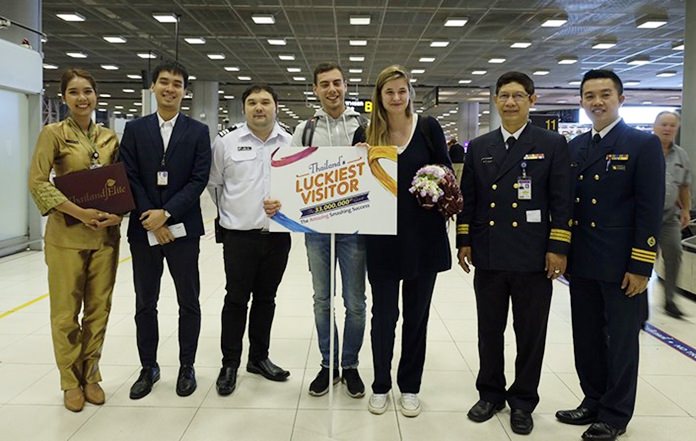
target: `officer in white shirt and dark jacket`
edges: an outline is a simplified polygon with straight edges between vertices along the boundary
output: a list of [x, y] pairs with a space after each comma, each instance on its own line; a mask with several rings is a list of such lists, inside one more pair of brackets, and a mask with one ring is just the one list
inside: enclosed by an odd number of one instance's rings
[[256, 83], [245, 90], [242, 97], [246, 122], [222, 131], [214, 140], [212, 147], [212, 163], [208, 190], [218, 206], [226, 279], [226, 293], [222, 315], [222, 330], [221, 335], [222, 367], [215, 386], [219, 394], [225, 396], [234, 392], [242, 350], [242, 342], [247, 320], [247, 305], [253, 292], [253, 298], [249, 314], [249, 337], [250, 345], [247, 371], [274, 381], [285, 381], [290, 373], [271, 362], [268, 354], [272, 322], [274, 316], [276, 292], [286, 268], [291, 242], [289, 233], [269, 233], [269, 218], [280, 209], [280, 202], [270, 198], [270, 180], [271, 154], [276, 148], [290, 145], [292, 137], [276, 122], [278, 96], [270, 86]]

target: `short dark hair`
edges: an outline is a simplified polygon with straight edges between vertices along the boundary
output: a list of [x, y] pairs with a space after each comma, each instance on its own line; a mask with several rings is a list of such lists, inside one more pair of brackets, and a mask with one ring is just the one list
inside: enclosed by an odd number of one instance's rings
[[505, 73], [499, 77], [496, 83], [496, 87], [495, 94], [497, 95], [500, 89], [505, 85], [514, 82], [516, 82], [523, 86], [526, 92], [530, 96], [534, 94], [535, 88], [533, 80], [527, 75], [521, 72], [514, 71], [510, 71]]
[[86, 79], [91, 85], [95, 92], [97, 91], [97, 87], [96, 82], [93, 76], [87, 71], [83, 69], [77, 68], [69, 68], [64, 71], [61, 78], [60, 87], [62, 95], [65, 96], [68, 84], [72, 79], [76, 77], [80, 77]]
[[610, 70], [604, 69], [594, 69], [596, 70], [591, 70], [585, 73], [581, 82], [580, 93], [582, 95], [585, 82], [589, 80], [598, 79], [611, 79], [613, 82], [619, 95], [622, 95], [624, 90], [622, 81], [617, 74]]
[[184, 89], [188, 89], [189, 79], [189, 75], [187, 69], [181, 64], [177, 62], [173, 61], [168, 61], [160, 64], [155, 68], [152, 74], [152, 84], [155, 84], [157, 81], [160, 73], [164, 71], [173, 73], [173, 74], [182, 76], [184, 80]]
[[264, 91], [268, 92], [272, 97], [275, 104], [278, 105], [278, 95], [270, 85], [263, 83], [258, 83], [250, 86], [243, 92], [242, 97], [242, 104], [243, 106], [247, 98], [250, 94], [259, 92]]
[[323, 62], [316, 66], [314, 70], [313, 77], [313, 84], [317, 86], [317, 79], [319, 74], [330, 71], [334, 69], [340, 71], [340, 72], [345, 82], [345, 72], [338, 63], [334, 62]]

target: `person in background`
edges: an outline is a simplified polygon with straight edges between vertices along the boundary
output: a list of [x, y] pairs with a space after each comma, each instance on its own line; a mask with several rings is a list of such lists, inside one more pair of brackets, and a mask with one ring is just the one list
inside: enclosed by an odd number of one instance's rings
[[246, 368], [248, 372], [258, 374], [272, 381], [285, 381], [291, 373], [274, 364], [269, 358], [270, 335], [275, 309], [275, 297], [286, 267], [291, 244], [290, 233], [269, 232], [269, 220], [280, 208], [280, 202], [270, 198], [271, 153], [278, 148], [290, 146], [291, 136], [276, 122], [278, 95], [269, 85], [256, 84], [247, 88], [242, 95], [246, 122], [220, 132], [213, 142], [212, 161], [208, 190], [217, 205], [222, 233], [223, 252], [226, 280], [226, 292], [221, 320], [221, 335], [222, 367], [216, 383], [217, 393], [223, 396], [231, 394], [236, 388], [237, 373], [241, 360], [243, 338], [247, 322], [247, 307], [252, 292], [253, 298], [249, 314], [249, 354]]
[[[102, 379], [99, 367], [110, 309], [118, 262], [121, 216], [78, 205], [70, 201], [50, 180], [52, 169], [59, 176], [110, 164], [116, 161], [118, 150], [118, 139], [113, 131], [97, 125], [91, 119], [97, 100], [97, 85], [92, 75], [83, 69], [67, 69], [62, 76], [60, 86], [63, 99], [69, 110], [69, 116], [63, 121], [45, 126], [39, 135], [29, 171], [29, 189], [41, 215], [48, 215], [45, 236], [45, 260], [48, 268], [51, 332], [55, 356], [66, 409], [76, 412], [82, 411], [85, 401], [99, 406], [105, 402], [105, 394], [99, 383]], [[76, 225], [67, 226], [65, 218], [66, 214], [81, 221]]]
[[392, 65], [382, 70], [378, 76], [373, 94], [374, 112], [366, 131], [359, 129], [354, 138], [354, 143], [366, 142], [368, 146], [396, 145], [399, 152], [397, 170], [399, 178], [397, 188], [397, 235], [390, 236], [376, 235], [367, 236], [367, 272], [373, 298], [371, 325], [371, 339], [374, 371], [373, 392], [369, 400], [368, 409], [372, 414], [383, 414], [388, 408], [390, 391], [392, 387], [391, 368], [393, 356], [396, 324], [399, 318], [399, 295], [401, 290], [403, 322], [401, 352], [397, 374], [397, 383], [401, 392], [400, 406], [403, 416], [414, 417], [420, 414], [422, 408], [419, 396], [426, 351], [426, 336], [431, 300], [438, 272], [447, 271], [451, 266], [451, 254], [444, 216], [434, 209], [429, 210], [421, 207], [415, 196], [409, 192], [412, 178], [421, 167], [432, 164], [442, 165], [451, 168], [444, 134], [437, 120], [431, 117], [419, 117], [414, 111], [415, 92], [410, 84], [410, 77], [404, 66]]
[[449, 142], [448, 141], [449, 155], [451, 160], [457, 183], [461, 183], [461, 181], [463, 170], [465, 158], [465, 152], [463, 146], [457, 142], [456, 138], [451, 138]]
[[676, 112], [664, 111], [658, 114], [655, 120], [653, 131], [660, 140], [665, 160], [665, 203], [661, 229], [658, 238], [658, 246], [664, 262], [664, 308], [666, 313], [672, 317], [679, 318], [684, 315], [675, 302], [676, 281], [681, 264], [682, 253], [681, 238], [681, 230], [687, 227], [690, 221], [691, 197], [690, 187], [691, 183], [690, 161], [687, 152], [674, 142], [680, 126], [680, 117]]

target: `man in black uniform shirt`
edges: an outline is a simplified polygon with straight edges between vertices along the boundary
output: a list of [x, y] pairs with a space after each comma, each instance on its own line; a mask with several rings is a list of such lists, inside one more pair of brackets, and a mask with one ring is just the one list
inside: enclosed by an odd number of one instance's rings
[[573, 139], [569, 145], [575, 178], [575, 207], [573, 215], [573, 243], [569, 257], [570, 287], [575, 363], [584, 398], [577, 409], [557, 411], [556, 416], [560, 422], [577, 425], [592, 424], [582, 436], [584, 440], [612, 441], [624, 432], [634, 410], [638, 370], [640, 325], [647, 319], [647, 297], [645, 293], [656, 255], [656, 242], [663, 214], [665, 164], [658, 137], [630, 127], [619, 117], [619, 109], [624, 100], [622, 82], [616, 74], [607, 70], [591, 70], [585, 74], [581, 84], [581, 105], [593, 123], [592, 130]]
[[[571, 237], [569, 223], [572, 206], [570, 184], [570, 163], [566, 141], [562, 135], [528, 124], [529, 109], [536, 101], [533, 82], [525, 73], [509, 72], [498, 78], [496, 86], [496, 106], [502, 121], [502, 127], [476, 138], [469, 144], [461, 185], [465, 207], [458, 218], [457, 239], [459, 263], [467, 273], [471, 264], [475, 265], [474, 283], [477, 307], [480, 368], [476, 383], [480, 398], [468, 413], [468, 418], [479, 423], [488, 420], [507, 403], [511, 406], [510, 424], [514, 433], [527, 434], [533, 430], [532, 413], [539, 401], [538, 388], [544, 351], [553, 280], [565, 272], [567, 254]], [[504, 332], [511, 299], [517, 347], [514, 382], [507, 390], [504, 372]]]

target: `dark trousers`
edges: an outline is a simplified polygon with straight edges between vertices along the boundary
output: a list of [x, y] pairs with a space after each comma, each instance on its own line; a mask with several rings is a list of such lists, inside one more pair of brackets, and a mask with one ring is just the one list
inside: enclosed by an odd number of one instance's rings
[[[426, 349], [427, 326], [432, 295], [437, 273], [428, 273], [414, 279], [403, 280], [402, 297], [403, 314], [401, 355], [397, 373], [397, 383], [402, 393], [418, 393], [420, 389]], [[391, 369], [394, 349], [395, 329], [399, 316], [398, 302], [399, 298], [399, 288], [402, 281], [396, 278], [371, 277], [368, 270], [368, 276], [371, 287], [373, 299], [371, 325], [371, 339], [373, 355], [374, 379], [372, 389], [374, 393], [386, 393], [392, 388]]]
[[200, 286], [198, 264], [200, 238], [179, 239], [165, 245], [150, 246], [147, 242], [130, 242], [136, 300], [136, 311], [135, 316], [138, 350], [142, 366], [154, 366], [157, 361], [157, 348], [159, 340], [157, 310], [164, 258], [174, 282], [179, 308], [178, 334], [179, 342], [179, 360], [181, 365], [194, 365], [200, 330], [201, 315], [199, 303]]
[[[475, 269], [474, 284], [477, 306], [478, 342], [480, 368], [476, 384], [481, 399], [493, 403], [508, 402], [511, 408], [532, 412], [539, 402], [538, 387], [541, 373], [552, 290], [551, 280], [547, 278], [545, 272], [490, 271]], [[515, 333], [517, 352], [515, 362], [515, 381], [506, 391], [506, 381], [504, 373], [504, 332], [506, 327], [510, 300], [512, 301], [513, 326]]]
[[290, 234], [286, 233], [270, 233], [257, 230], [245, 231], [223, 230], [223, 252], [226, 277], [226, 293], [221, 318], [222, 328], [221, 337], [222, 365], [239, 368], [242, 349], [242, 343], [247, 321], [247, 306], [253, 292], [253, 298], [249, 314], [249, 338], [250, 344], [249, 361], [255, 362], [264, 360], [268, 357], [271, 329], [275, 308], [275, 296], [286, 267], [291, 244]]
[[570, 286], [575, 363], [581, 387], [585, 396], [581, 405], [598, 411], [598, 420], [608, 423], [618, 428], [626, 428], [633, 414], [636, 395], [639, 359], [639, 333], [642, 323], [646, 318], [647, 294], [643, 293], [628, 298], [618, 283], [612, 283], [576, 277], [572, 277]]

